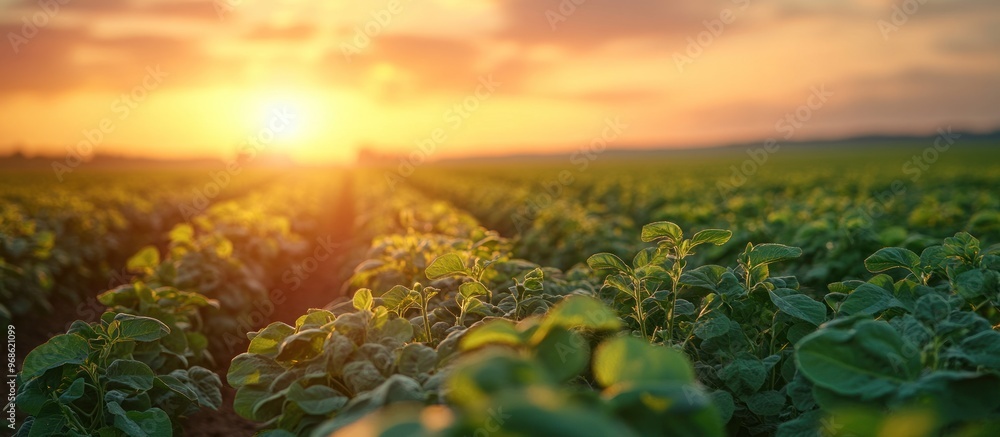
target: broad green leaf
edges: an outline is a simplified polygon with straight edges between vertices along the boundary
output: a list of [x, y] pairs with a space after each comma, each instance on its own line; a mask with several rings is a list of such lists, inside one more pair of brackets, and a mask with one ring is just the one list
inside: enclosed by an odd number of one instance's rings
[[408, 342], [412, 340], [414, 332], [413, 326], [407, 319], [401, 318], [394, 318], [388, 320], [380, 329], [380, 333], [383, 338], [392, 338], [402, 343]]
[[158, 375], [154, 380], [154, 387], [171, 391], [187, 400], [193, 404], [198, 403], [198, 395], [190, 385], [190, 380], [187, 376], [186, 372], [182, 370], [176, 370], [169, 375]]
[[547, 368], [557, 381], [567, 381], [577, 376], [585, 370], [590, 358], [590, 347], [586, 340], [579, 334], [564, 328], [559, 327], [550, 330], [541, 342], [533, 348], [534, 355], [543, 366]]
[[221, 407], [223, 401], [221, 391], [222, 384], [221, 380], [217, 374], [203, 367], [195, 366], [187, 370], [188, 376], [199, 398], [199, 402], [202, 406], [216, 410]]
[[593, 372], [597, 382], [605, 387], [625, 382], [639, 383], [650, 382], [674, 382], [689, 383], [694, 382], [694, 369], [683, 353], [667, 347], [654, 346], [635, 337], [617, 337], [599, 345], [593, 356]]
[[279, 346], [279, 351], [274, 360], [281, 362], [302, 361], [310, 359], [321, 353], [325, 342], [329, 332], [321, 329], [308, 329], [292, 335], [284, 339]]
[[696, 386], [675, 382], [649, 382], [640, 384], [621, 384], [605, 391], [604, 396], [609, 407], [617, 417], [639, 436], [688, 436], [721, 437], [725, 435], [723, 424], [719, 419], [719, 413], [715, 411], [712, 399]]
[[590, 268], [594, 270], [609, 270], [607, 269], [615, 270], [619, 272], [629, 272], [631, 271], [621, 259], [614, 254], [606, 253], [598, 253], [588, 258], [587, 263]]
[[459, 290], [460, 294], [466, 299], [476, 296], [484, 295], [488, 295], [489, 291], [482, 283], [478, 282], [467, 282], [460, 285]]
[[916, 253], [904, 248], [890, 247], [881, 249], [870, 256], [864, 261], [866, 267], [870, 272], [877, 273], [896, 268], [904, 268], [919, 276], [921, 259]]
[[194, 228], [190, 224], [184, 223], [176, 225], [170, 232], [169, 235], [171, 242], [178, 243], [190, 243], [194, 237]]
[[463, 274], [467, 272], [465, 263], [461, 257], [455, 253], [450, 253], [440, 256], [433, 260], [429, 266], [425, 270], [425, 275], [432, 280], [455, 274]]
[[703, 340], [719, 337], [726, 334], [730, 330], [731, 320], [724, 314], [720, 313], [715, 315], [706, 317], [700, 320], [695, 324], [694, 331], [694, 335]]
[[965, 355], [969, 357], [975, 366], [981, 366], [995, 370], [1000, 370], [1000, 332], [992, 330], [987, 330], [968, 337], [962, 340], [961, 347]]
[[968, 300], [976, 299], [983, 295], [986, 279], [982, 269], [974, 269], [961, 273], [954, 278], [954, 283], [955, 291], [962, 297]]
[[673, 243], [679, 243], [683, 236], [683, 232], [679, 226], [671, 222], [662, 221], [644, 225], [641, 231], [641, 240], [644, 242], [650, 242], [661, 239], [665, 239]]
[[150, 271], [156, 268], [160, 262], [160, 256], [158, 250], [155, 246], [145, 246], [133, 256], [127, 260], [126, 267], [129, 271], [140, 272]]
[[307, 314], [300, 316], [296, 321], [295, 326], [296, 330], [301, 331], [307, 329], [311, 329], [320, 328], [337, 318], [333, 313], [326, 310], [312, 308], [308, 310]]
[[120, 359], [111, 363], [108, 367], [106, 373], [107, 378], [111, 382], [117, 383], [138, 391], [147, 391], [153, 387], [153, 380], [155, 375], [148, 365], [139, 361]]
[[515, 346], [521, 345], [524, 340], [512, 321], [505, 319], [496, 319], [471, 329], [464, 335], [460, 342], [461, 349], [466, 351], [480, 348], [487, 345], [496, 344]]
[[393, 311], [398, 311], [402, 309], [401, 306], [410, 299], [408, 298], [412, 291], [404, 286], [396, 285], [388, 291], [384, 293], [381, 297], [384, 306]]
[[787, 246], [779, 244], [768, 243], [755, 246], [749, 251], [749, 263], [753, 266], [762, 266], [771, 264], [796, 258], [802, 255], [802, 251], [800, 248]]
[[348, 363], [344, 368], [344, 381], [348, 388], [355, 393], [372, 390], [377, 387], [387, 379], [381, 374], [374, 364], [366, 360], [361, 360]]
[[122, 313], [115, 315], [114, 320], [119, 323], [119, 331], [122, 338], [143, 342], [155, 341], [169, 334], [171, 329], [160, 321], [153, 318]]
[[552, 384], [551, 375], [534, 360], [527, 359], [514, 351], [498, 349], [486, 349], [483, 353], [466, 355], [448, 378], [446, 385], [448, 389], [448, 397], [452, 404], [461, 407], [475, 407], [488, 405], [492, 402], [491, 394], [509, 390], [537, 386], [544, 386]]
[[791, 316], [818, 326], [826, 321], [826, 307], [824, 304], [814, 300], [803, 294], [799, 294], [793, 290], [783, 289], [778, 290], [785, 290], [789, 293], [783, 296], [775, 291], [769, 291], [771, 301], [783, 312]]
[[82, 378], [76, 378], [73, 382], [63, 393], [59, 395], [59, 403], [68, 404], [78, 399], [83, 396], [85, 388], [85, 380]]
[[825, 328], [807, 336], [796, 345], [796, 358], [799, 369], [814, 384], [842, 395], [873, 399], [892, 393], [918, 373], [921, 367], [919, 352], [906, 348], [902, 338], [887, 322], [863, 320], [858, 322], [850, 329], [837, 329]]
[[420, 375], [430, 373], [436, 366], [438, 357], [437, 352], [432, 348], [420, 343], [412, 343], [403, 347], [399, 354], [398, 367], [400, 373], [404, 375], [416, 378]]
[[735, 410], [735, 402], [732, 394], [724, 390], [717, 390], [709, 394], [710, 399], [720, 413], [721, 421], [724, 424], [729, 422], [732, 417]]
[[697, 233], [692, 237], [691, 242], [692, 247], [702, 244], [709, 243], [718, 246], [722, 245], [729, 241], [732, 236], [732, 232], [728, 230], [714, 229], [707, 229]]
[[255, 335], [251, 341], [248, 350], [249, 353], [264, 355], [272, 358], [277, 356], [280, 344], [289, 336], [295, 332], [294, 328], [282, 322], [273, 322]]
[[169, 417], [166, 412], [158, 408], [152, 408], [145, 411], [130, 411], [126, 412], [126, 416], [129, 420], [138, 425], [142, 432], [133, 437], [169, 437], [173, 435], [173, 431], [172, 424]]
[[347, 404], [348, 398], [336, 390], [332, 388], [322, 385], [314, 385], [304, 389], [299, 383], [293, 383], [288, 390], [287, 397], [288, 401], [297, 403], [302, 410], [308, 414], [317, 415], [325, 415], [341, 409]]
[[858, 314], [875, 315], [889, 308], [902, 307], [902, 305], [890, 292], [876, 285], [869, 283], [864, 283], [856, 289], [840, 304], [839, 309], [840, 314], [845, 315], [854, 315]]
[[241, 387], [247, 385], [252, 385], [269, 384], [276, 378], [286, 370], [283, 367], [277, 364], [274, 360], [267, 356], [250, 353], [244, 353], [235, 357], [232, 361], [229, 368], [227, 376], [227, 380], [230, 385], [234, 387]]
[[781, 412], [785, 404], [785, 395], [777, 391], [771, 390], [756, 393], [750, 396], [746, 399], [747, 407], [755, 414], [761, 416], [776, 416]]
[[737, 359], [727, 365], [719, 372], [719, 376], [724, 382], [726, 386], [730, 391], [739, 396], [744, 396], [757, 392], [764, 384], [768, 375], [766, 366], [762, 361], [753, 357], [747, 357]]
[[256, 418], [253, 412], [256, 405], [271, 394], [266, 386], [249, 385], [238, 388], [233, 403], [233, 407], [236, 413], [247, 419], [255, 420]]
[[362, 288], [355, 293], [352, 301], [354, 308], [360, 311], [367, 311], [371, 310], [373, 303], [373, 298], [371, 290], [366, 288]]
[[22, 367], [21, 377], [23, 381], [31, 380], [48, 370], [67, 364], [82, 364], [87, 358], [90, 352], [89, 344], [84, 338], [76, 334], [63, 334], [55, 336], [33, 350], [25, 357]]
[[931, 408], [945, 424], [963, 421], [977, 421], [990, 416], [1000, 407], [1000, 379], [997, 375], [973, 372], [940, 370], [927, 374], [918, 380], [903, 385], [896, 396], [900, 401], [916, 403]]
[[599, 331], [612, 331], [621, 329], [623, 323], [614, 311], [595, 298], [587, 296], [573, 295], [564, 299], [553, 308], [549, 312], [531, 338], [531, 344], [537, 344], [546, 335], [549, 330], [555, 327], [563, 327], [568, 329], [581, 328]]

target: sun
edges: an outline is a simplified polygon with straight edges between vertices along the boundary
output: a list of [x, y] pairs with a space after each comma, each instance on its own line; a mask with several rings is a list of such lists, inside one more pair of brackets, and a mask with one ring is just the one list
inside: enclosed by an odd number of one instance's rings
[[274, 152], [290, 153], [307, 147], [318, 140], [317, 135], [320, 130], [317, 121], [329, 117], [328, 106], [315, 94], [311, 95], [301, 92], [286, 92], [263, 95], [253, 105], [253, 123], [261, 132], [265, 138], [269, 137], [273, 139]]

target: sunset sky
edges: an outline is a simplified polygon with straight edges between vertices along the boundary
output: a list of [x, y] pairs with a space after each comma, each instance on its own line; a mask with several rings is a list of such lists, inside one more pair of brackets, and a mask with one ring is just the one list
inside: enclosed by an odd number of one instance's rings
[[[838, 1], [786, 0], [659, 1], [651, 0], [397, 0], [390, 1], [201, 0], [0, 0], [0, 153], [59, 154], [92, 140], [93, 152], [164, 157], [230, 157], [245, 139], [277, 125], [283, 128], [264, 146], [302, 162], [325, 163], [352, 160], [360, 146], [404, 154], [438, 130], [444, 134], [433, 156], [575, 150], [601, 134], [608, 118], [628, 125], [612, 147], [708, 145], [786, 136], [775, 123], [808, 102], [816, 89], [830, 94], [788, 138], [796, 140], [874, 133], [929, 133], [947, 124], [959, 129], [988, 130], [1000, 127], [1000, 2], [993, 0], [842, 0]], [[275, 121], [274, 111], [291, 113], [287, 126]]]

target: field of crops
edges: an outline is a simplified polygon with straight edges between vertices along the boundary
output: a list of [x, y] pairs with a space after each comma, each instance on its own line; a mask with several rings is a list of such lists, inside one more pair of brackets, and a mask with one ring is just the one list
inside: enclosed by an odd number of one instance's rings
[[740, 148], [643, 156], [587, 154], [562, 158], [434, 163], [402, 176], [395, 165], [327, 169], [249, 170], [222, 182], [210, 171], [82, 171], [59, 183], [46, 171], [13, 171], [0, 175], [0, 317], [8, 328], [11, 406], [3, 413], [18, 436], [168, 436], [172, 435], [353, 436], [996, 436], [1000, 432], [1000, 151], [994, 144], [971, 141], [927, 160], [923, 143], [849, 149], [801, 147], [761, 157]]

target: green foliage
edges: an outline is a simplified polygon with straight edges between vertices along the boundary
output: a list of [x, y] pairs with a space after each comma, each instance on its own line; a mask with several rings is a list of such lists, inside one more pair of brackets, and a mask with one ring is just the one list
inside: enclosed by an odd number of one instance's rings
[[153, 318], [108, 312], [100, 323], [88, 324], [76, 321], [67, 334], [55, 336], [29, 353], [25, 358], [18, 380], [17, 407], [29, 416], [18, 430], [18, 436], [119, 435], [138, 437], [172, 435], [182, 419], [202, 408], [218, 409], [221, 405], [221, 381], [215, 373], [200, 367], [194, 367], [157, 372], [150, 366], [149, 355], [137, 352], [162, 348], [171, 331], [167, 325]]
[[[353, 424], [336, 418], [319, 428], [315, 435], [371, 435], [385, 435], [393, 430], [411, 435], [450, 436], [471, 435], [485, 430], [502, 435], [529, 435], [630, 436], [653, 435], [724, 436], [719, 415], [710, 398], [694, 381], [691, 364], [682, 354], [632, 338], [616, 337], [600, 343], [593, 354], [587, 336], [616, 331], [614, 312], [592, 298], [578, 296], [567, 299], [542, 318], [529, 318], [515, 326], [509, 321], [498, 319], [473, 328], [463, 341], [463, 347], [469, 351], [457, 364], [445, 383], [449, 408], [446, 416], [440, 407], [399, 406], [382, 410]], [[440, 416], [432, 428], [420, 418]], [[627, 359], [627, 369], [620, 367], [623, 359]], [[628, 369], [643, 369], [638, 375]]]

